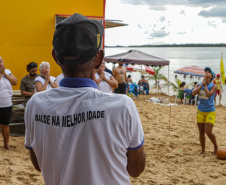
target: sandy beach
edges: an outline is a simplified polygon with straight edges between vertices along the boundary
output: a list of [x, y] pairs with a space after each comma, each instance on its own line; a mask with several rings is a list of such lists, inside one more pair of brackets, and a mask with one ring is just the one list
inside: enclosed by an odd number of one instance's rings
[[[212, 154], [213, 150], [213, 146], [209, 139], [206, 136], [206, 151], [204, 155], [199, 155], [200, 147], [198, 136], [198, 130], [196, 124], [196, 106], [178, 104], [178, 106], [166, 106], [144, 101], [153, 97], [166, 96], [164, 95], [152, 94], [147, 96], [141, 95], [134, 101], [139, 111], [145, 135], [145, 140], [144, 144], [146, 155], [146, 168], [139, 178], [131, 178], [131, 185], [146, 185], [193, 184], [200, 185], [225, 184], [226, 180], [226, 161], [216, 159]], [[8, 184], [13, 185], [22, 185], [26, 184], [33, 185], [43, 185], [44, 183], [41, 173], [35, 171], [30, 161], [28, 150], [24, 146], [24, 136], [16, 137], [11, 136], [10, 139], [11, 150], [7, 152], [1, 145], [0, 152], [1, 157], [0, 162], [0, 184], [4, 185]], [[226, 107], [216, 107], [216, 122], [213, 131], [216, 136], [218, 144], [220, 149], [226, 149], [226, 141], [225, 137], [226, 129]], [[174, 97], [170, 97], [170, 102], [174, 102]], [[0, 146], [2, 143], [2, 137], [0, 137]]]

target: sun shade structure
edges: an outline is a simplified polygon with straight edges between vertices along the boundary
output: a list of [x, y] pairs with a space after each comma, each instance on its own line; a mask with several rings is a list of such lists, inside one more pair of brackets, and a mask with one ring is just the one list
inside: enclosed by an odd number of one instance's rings
[[154, 70], [147, 66], [143, 65], [130, 65], [126, 67], [128, 69], [126, 70], [133, 71], [137, 71], [143, 73], [147, 73], [151, 75], [155, 75], [156, 74]]
[[203, 68], [196, 66], [187, 66], [189, 67], [184, 67], [179, 69], [175, 71], [174, 72], [174, 73], [187, 75], [196, 76], [203, 77], [204, 75], [204, 68]]
[[149, 66], [162, 66], [169, 65], [169, 63], [170, 61], [144, 53], [138, 50], [131, 50], [129, 51], [124, 53], [108, 56], [107, 56], [104, 58], [106, 62], [108, 62], [117, 63], [119, 59], [122, 59], [123, 62], [127, 64], [143, 64]]

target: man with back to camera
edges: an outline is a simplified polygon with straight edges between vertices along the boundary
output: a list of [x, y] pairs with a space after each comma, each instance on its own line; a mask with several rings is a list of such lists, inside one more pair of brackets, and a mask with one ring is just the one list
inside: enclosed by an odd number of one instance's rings
[[118, 59], [118, 65], [116, 68], [114, 68], [112, 72], [113, 72], [113, 76], [118, 83], [118, 87], [119, 88], [115, 89], [115, 93], [120, 94], [126, 94], [126, 82], [128, 86], [128, 90], [129, 90], [129, 86], [128, 81], [126, 76], [126, 72], [127, 70], [123, 65], [124, 63], [122, 58]]
[[145, 155], [143, 147], [144, 135], [138, 112], [134, 103], [131, 98], [122, 95], [103, 93], [98, 90], [94, 78], [96, 70], [100, 66], [104, 56], [104, 51], [100, 49], [104, 28], [99, 22], [91, 20], [80, 14], [74, 14], [57, 25], [54, 33], [52, 54], [57, 64], [61, 67], [65, 77], [61, 80], [59, 88], [52, 89], [35, 94], [30, 100], [27, 105], [25, 113], [25, 123], [26, 127], [25, 142], [26, 148], [30, 149], [31, 160], [36, 170], [41, 171], [46, 185], [107, 185], [125, 185], [130, 184], [129, 176], [136, 177], [142, 173], [145, 167]]
[[199, 93], [199, 103], [197, 109], [197, 114], [196, 116], [197, 120], [197, 124], [199, 131], [199, 138], [201, 147], [201, 151], [200, 154], [204, 154], [205, 152], [205, 132], [213, 144], [214, 145], [214, 149], [213, 153], [215, 156], [218, 150], [218, 146], [217, 143], [216, 138], [212, 131], [215, 121], [216, 115], [214, 101], [215, 94], [217, 89], [216, 85], [211, 82], [214, 78], [214, 72], [208, 67], [204, 68], [205, 73], [204, 78], [202, 82], [201, 83], [197, 83], [193, 91], [192, 90], [192, 95], [194, 96]]
[[32, 62], [27, 65], [27, 71], [29, 74], [24, 77], [23, 78], [21, 81], [20, 87], [21, 93], [21, 95], [25, 97], [26, 101], [27, 102], [35, 92], [34, 87], [34, 81], [37, 76], [38, 76], [37, 73], [37, 67], [38, 67], [37, 63], [33, 62]]

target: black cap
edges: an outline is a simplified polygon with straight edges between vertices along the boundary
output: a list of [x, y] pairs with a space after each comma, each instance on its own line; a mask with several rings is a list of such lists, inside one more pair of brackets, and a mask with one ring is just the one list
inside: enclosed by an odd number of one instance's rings
[[58, 61], [63, 64], [82, 64], [88, 61], [94, 57], [98, 52], [101, 46], [102, 39], [104, 31], [104, 28], [102, 24], [96, 20], [92, 20], [80, 14], [75, 13], [58, 24], [55, 31], [53, 41], [53, 46], [56, 52], [56, 56]]

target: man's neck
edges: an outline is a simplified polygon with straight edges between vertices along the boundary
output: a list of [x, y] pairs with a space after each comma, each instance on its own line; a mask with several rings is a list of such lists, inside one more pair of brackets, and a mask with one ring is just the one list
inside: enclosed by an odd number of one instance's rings
[[212, 82], [209, 80], [207, 80], [206, 83], [207, 85]]
[[37, 75], [33, 76], [33, 77], [29, 75], [31, 74], [28, 74], [28, 77], [32, 79], [35, 78], [36, 78]]

